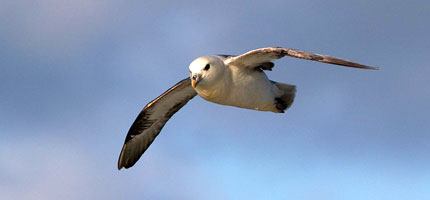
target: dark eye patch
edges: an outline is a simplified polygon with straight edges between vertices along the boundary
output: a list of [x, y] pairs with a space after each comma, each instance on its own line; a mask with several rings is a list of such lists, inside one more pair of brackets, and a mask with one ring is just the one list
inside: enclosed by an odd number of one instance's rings
[[207, 64], [204, 69], [206, 71], [210, 69], [210, 65], [208, 64]]

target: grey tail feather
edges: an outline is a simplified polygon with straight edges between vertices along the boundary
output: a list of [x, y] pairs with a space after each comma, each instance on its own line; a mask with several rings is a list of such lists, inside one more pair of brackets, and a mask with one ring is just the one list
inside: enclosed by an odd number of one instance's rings
[[280, 83], [275, 82], [276, 86], [281, 90], [285, 93], [284, 94], [276, 98], [275, 99], [275, 103], [276, 107], [280, 113], [282, 113], [292, 105], [294, 101], [296, 91], [296, 87], [297, 86], [288, 84]]

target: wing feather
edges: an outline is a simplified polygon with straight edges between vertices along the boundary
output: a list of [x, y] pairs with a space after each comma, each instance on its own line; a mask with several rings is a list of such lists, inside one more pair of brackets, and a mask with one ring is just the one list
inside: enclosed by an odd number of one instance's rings
[[179, 82], [155, 99], [146, 105], [142, 111], [139, 114], [129, 130], [124, 143], [118, 162], [118, 169], [132, 167], [151, 144], [169, 119], [191, 99], [197, 94], [191, 86], [191, 82], [189, 78], [187, 78]]
[[295, 49], [278, 47], [268, 47], [266, 48], [262, 48], [250, 51], [244, 54], [234, 57], [232, 57], [226, 60], [226, 64], [230, 64], [235, 65], [241, 67], [247, 67], [254, 68], [260, 66], [261, 64], [271, 62], [272, 60], [281, 58], [285, 56], [289, 56], [302, 59], [310, 60], [338, 65], [357, 68], [378, 70], [380, 68], [364, 65], [343, 59], [320, 54], [313, 53], [299, 50]]

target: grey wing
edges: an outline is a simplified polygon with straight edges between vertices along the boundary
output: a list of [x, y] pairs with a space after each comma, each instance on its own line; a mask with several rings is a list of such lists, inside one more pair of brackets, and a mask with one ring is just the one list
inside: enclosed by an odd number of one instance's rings
[[120, 154], [118, 162], [118, 169], [132, 167], [151, 144], [159, 133], [165, 124], [171, 117], [174, 114], [181, 108], [191, 99], [197, 94], [191, 86], [191, 82], [189, 78], [186, 78], [176, 84], [168, 90], [145, 106], [136, 119], [129, 130]]
[[251, 68], [264, 66], [264, 65], [273, 67], [273, 63], [270, 64], [272, 60], [281, 58], [285, 56], [289, 56], [297, 58], [310, 60], [327, 63], [344, 66], [357, 68], [368, 69], [372, 69], [376, 70], [380, 68], [364, 65], [343, 59], [320, 54], [313, 53], [294, 49], [278, 47], [269, 47], [265, 48], [262, 48], [250, 51], [244, 54], [238, 56], [232, 57], [226, 60], [226, 64], [230, 64], [241, 67], [249, 67]]

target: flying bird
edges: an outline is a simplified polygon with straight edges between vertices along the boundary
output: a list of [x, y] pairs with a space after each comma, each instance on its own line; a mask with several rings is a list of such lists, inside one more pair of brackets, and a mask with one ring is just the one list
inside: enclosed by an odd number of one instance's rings
[[120, 154], [118, 164], [118, 169], [132, 167], [139, 159], [145, 151], [151, 144], [169, 119], [190, 100], [197, 95], [208, 101], [220, 104], [262, 111], [268, 111], [276, 113], [282, 113], [291, 106], [294, 100], [296, 89], [295, 85], [276, 82], [268, 79], [264, 71], [267, 70], [271, 71], [274, 66], [273, 60], [287, 56], [344, 66], [365, 69], [379, 69], [376, 67], [372, 67], [360, 64], [343, 59], [294, 49], [277, 47], [268, 47], [253, 50], [239, 56], [223, 55], [206, 56], [195, 59], [189, 66], [189, 71], [190, 77], [182, 80], [146, 105], [137, 117], [129, 130]]

